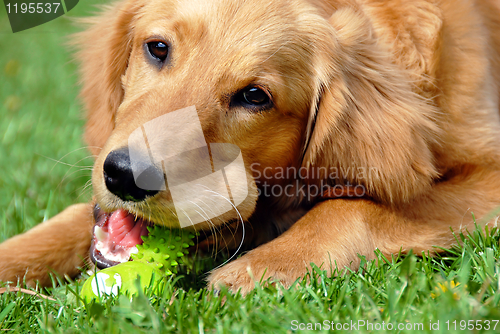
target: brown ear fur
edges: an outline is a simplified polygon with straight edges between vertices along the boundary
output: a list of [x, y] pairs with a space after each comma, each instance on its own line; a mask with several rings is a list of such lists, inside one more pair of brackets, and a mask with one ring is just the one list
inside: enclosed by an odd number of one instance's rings
[[85, 138], [92, 153], [97, 155], [113, 130], [114, 124], [114, 115], [123, 99], [123, 92], [121, 78], [125, 72], [128, 65], [128, 60], [132, 47], [132, 30], [134, 23], [134, 18], [142, 5], [142, 1], [128, 1], [105, 7], [104, 12], [99, 16], [86, 19], [80, 21], [90, 27], [85, 31], [76, 35], [77, 46], [79, 50], [77, 55], [82, 64], [81, 71], [83, 87], [81, 94], [87, 113], [87, 122], [85, 134]]
[[333, 28], [331, 41], [325, 41], [319, 46], [316, 69], [317, 73], [317, 96], [311, 111], [308, 133], [309, 139], [303, 161], [304, 167], [326, 167], [329, 173], [335, 171], [338, 175], [334, 181], [338, 183], [348, 182], [355, 185], [363, 185], [370, 196], [387, 203], [407, 202], [414, 196], [427, 190], [437, 174], [433, 161], [432, 146], [437, 144], [438, 129], [434, 121], [438, 111], [430, 102], [413, 92], [414, 87], [408, 74], [391, 60], [390, 52], [377, 42], [371, 22], [360, 10], [346, 7], [336, 11], [329, 20]]

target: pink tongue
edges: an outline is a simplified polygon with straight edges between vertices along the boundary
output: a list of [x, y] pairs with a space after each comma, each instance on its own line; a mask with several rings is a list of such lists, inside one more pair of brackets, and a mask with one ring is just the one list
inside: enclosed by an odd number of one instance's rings
[[133, 215], [124, 210], [120, 209], [111, 214], [108, 221], [109, 225], [108, 234], [109, 232], [109, 241], [113, 244], [126, 247], [132, 247], [143, 243], [141, 236], [149, 234], [146, 225], [142, 219], [135, 221]]

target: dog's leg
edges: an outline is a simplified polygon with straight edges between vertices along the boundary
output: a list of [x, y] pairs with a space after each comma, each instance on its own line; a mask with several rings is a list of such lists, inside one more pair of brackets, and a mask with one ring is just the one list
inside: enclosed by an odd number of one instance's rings
[[25, 233], [7, 240], [0, 245], [0, 281], [10, 281], [16, 283], [24, 280], [28, 286], [34, 286], [37, 280], [42, 287], [51, 285], [50, 273], [56, 273], [63, 276], [75, 277], [79, 272], [78, 267], [82, 266], [88, 255], [90, 245], [93, 220], [92, 215], [92, 206], [88, 204], [78, 204], [69, 207], [59, 214]]
[[462, 175], [437, 185], [428, 193], [408, 204], [397, 207], [386, 206], [363, 199], [341, 199], [324, 201], [318, 204], [286, 232], [278, 238], [251, 251], [240, 258], [213, 272], [208, 279], [210, 286], [224, 285], [236, 292], [239, 288], [244, 295], [253, 289], [257, 280], [270, 278], [289, 287], [298, 277], [304, 277], [310, 264], [313, 263], [331, 272], [336, 266], [341, 269], [348, 265], [355, 270], [360, 264], [359, 254], [365, 255], [369, 259], [374, 259], [374, 252], [377, 248], [384, 254], [398, 253], [401, 249], [405, 252], [412, 249], [417, 253], [428, 250], [433, 251], [433, 246], [450, 247], [455, 241], [449, 227], [457, 231], [464, 227], [473, 228], [472, 212], [477, 217], [484, 217], [500, 204], [500, 172], [480, 172], [466, 177]]

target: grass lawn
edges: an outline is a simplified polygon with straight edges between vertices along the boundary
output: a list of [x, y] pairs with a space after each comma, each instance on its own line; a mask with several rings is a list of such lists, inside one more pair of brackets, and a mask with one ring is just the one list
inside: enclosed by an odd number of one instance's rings
[[[316, 270], [311, 273], [311, 283], [300, 282], [297, 288], [285, 290], [274, 287], [259, 288], [245, 298], [222, 291], [217, 297], [202, 287], [204, 275], [214, 263], [211, 259], [198, 259], [195, 266], [170, 282], [161, 298], [138, 297], [131, 302], [125, 297], [108, 300], [103, 306], [95, 305], [87, 310], [75, 296], [83, 281], [79, 281], [40, 291], [52, 300], [21, 292], [0, 294], [0, 333], [34, 332], [61, 333], [194, 333], [199, 332], [238, 333], [343, 332], [447, 333], [452, 332], [500, 332], [500, 263], [499, 232], [494, 228], [484, 233], [474, 232], [472, 237], [456, 236], [463, 244], [436, 258], [412, 255], [389, 259], [379, 257], [378, 263], [366, 263], [364, 270], [329, 279], [324, 271]], [[77, 30], [66, 17], [89, 15], [96, 0], [81, 1], [68, 15], [41, 26], [14, 34], [10, 31], [4, 5], [0, 9], [0, 242], [47, 219], [73, 203], [87, 201], [92, 194], [88, 185], [92, 160], [81, 139], [83, 123], [81, 106], [78, 102], [77, 67], [64, 43], [68, 41], [68, 34]]]

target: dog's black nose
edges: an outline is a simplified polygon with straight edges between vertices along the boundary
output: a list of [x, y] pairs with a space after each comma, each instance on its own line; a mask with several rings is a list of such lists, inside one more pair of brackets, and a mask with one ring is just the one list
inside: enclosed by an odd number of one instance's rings
[[136, 182], [134, 178], [133, 168], [130, 159], [129, 153], [127, 148], [123, 148], [117, 150], [111, 151], [106, 158], [103, 167], [104, 178], [106, 186], [111, 193], [126, 201], [131, 201], [138, 202], [144, 200], [146, 197], [153, 196], [158, 193], [158, 190], [148, 190], [151, 189], [161, 189], [160, 185], [158, 187], [151, 186], [151, 183], [161, 185], [163, 179], [163, 175], [154, 165], [148, 164], [147, 168], [142, 168], [143, 171], [139, 177], [142, 181], [147, 180], [149, 184], [144, 190], [136, 184], [144, 185], [145, 183]]

